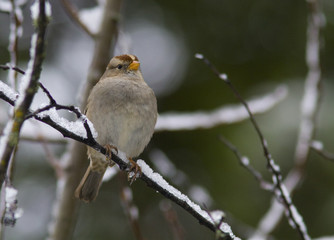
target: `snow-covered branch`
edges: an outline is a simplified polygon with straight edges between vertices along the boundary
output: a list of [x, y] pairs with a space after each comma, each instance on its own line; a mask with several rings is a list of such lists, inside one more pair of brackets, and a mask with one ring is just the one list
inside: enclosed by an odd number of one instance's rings
[[[248, 114], [244, 107], [240, 103], [239, 105], [225, 106], [219, 108], [215, 110], [208, 112], [177, 113], [164, 113], [159, 116], [155, 129], [155, 131], [168, 131], [191, 130], [202, 128], [204, 129], [213, 127], [224, 124], [229, 124], [239, 122], [249, 118]], [[268, 111], [281, 101], [287, 96], [288, 91], [286, 86], [282, 85], [276, 88], [273, 92], [257, 98], [253, 99], [248, 102], [253, 114], [259, 114]]]
[[[325, 24], [324, 16], [320, 5], [321, 5], [319, 0], [313, 0], [311, 1], [306, 1], [309, 6], [308, 24], [307, 28], [306, 57], [305, 61], [308, 68], [308, 71], [305, 82], [303, 98], [301, 104], [301, 121], [295, 153], [294, 167], [290, 171], [284, 181], [285, 186], [287, 187], [286, 191], [292, 195], [295, 189], [303, 178], [307, 160], [310, 152], [311, 143], [315, 133], [316, 119], [320, 108], [321, 90], [322, 81], [321, 80], [320, 55], [320, 44], [321, 40], [320, 33]], [[256, 239], [265, 239], [268, 234], [273, 231], [279, 222], [285, 210], [274, 200], [270, 208], [261, 220], [257, 230]]]
[[[156, 132], [167, 131], [173, 131], [188, 130], [212, 128], [219, 125], [236, 123], [249, 118], [247, 112], [241, 104], [235, 104], [237, 105], [223, 106], [215, 110], [206, 112], [202, 111], [187, 113], [165, 113], [159, 114], [158, 120], [155, 129]], [[260, 114], [270, 110], [272, 108], [286, 97], [288, 93], [288, 88], [284, 85], [280, 85], [272, 92], [254, 99], [248, 101], [251, 110], [253, 114]], [[38, 141], [42, 138], [47, 141], [59, 143], [65, 143], [63, 138], [55, 136], [50, 136], [50, 133], [41, 131], [38, 136], [32, 135], [28, 132], [23, 131], [21, 137], [29, 141]], [[0, 87], [0, 97], [6, 97]]]
[[274, 185], [264, 179], [261, 173], [256, 170], [250, 163], [250, 162], [249, 158], [243, 155], [237, 148], [237, 147], [232, 144], [232, 143], [222, 136], [220, 136], [220, 140], [232, 151], [239, 161], [240, 165], [244, 167], [250, 174], [254, 176], [254, 177], [259, 183], [262, 189], [272, 192], [275, 190]]
[[48, 17], [46, 13], [46, 4], [44, 0], [40, 0], [37, 8], [38, 9], [36, 21], [36, 33], [32, 36], [31, 59], [28, 64], [28, 69], [20, 84], [20, 95], [16, 102], [13, 115], [13, 119], [7, 123], [4, 131], [4, 135], [1, 139], [0, 146], [1, 146], [0, 153], [1, 160], [0, 169], [0, 184], [2, 184], [5, 178], [10, 159], [14, 150], [18, 143], [20, 131], [35, 94], [38, 88], [38, 84], [42, 63], [44, 58], [45, 38], [45, 34], [48, 21]]
[[[57, 182], [57, 191], [54, 206], [55, 211], [53, 211], [52, 219], [49, 225], [50, 226], [48, 239], [57, 240], [61, 240], [71, 238], [77, 217], [77, 210], [79, 206], [79, 201], [73, 197], [74, 191], [81, 179], [87, 166], [87, 160], [86, 147], [79, 142], [75, 141], [70, 143], [67, 151], [61, 161], [62, 166], [65, 170], [63, 175]], [[95, 46], [91, 63], [88, 71], [88, 75], [85, 83], [85, 87], [79, 94], [81, 102], [80, 109], [84, 109], [86, 106], [86, 101], [91, 90], [105, 70], [105, 66], [108, 64], [117, 35], [118, 20], [112, 17], [115, 14], [119, 16], [122, 0], [108, 0], [104, 1], [100, 1], [102, 11], [100, 12], [101, 16], [101, 21], [98, 23], [91, 19], [94, 24], [96, 24], [98, 31], [94, 38]]]
[[315, 140], [313, 140], [310, 145], [312, 150], [313, 150], [318, 153], [318, 154], [326, 159], [330, 160], [330, 161], [334, 162], [334, 154], [330, 152], [325, 149], [323, 143], [319, 141]]
[[196, 54], [195, 57], [203, 61], [219, 79], [223, 80], [242, 104], [245, 108], [249, 116], [251, 122], [260, 140], [264, 155], [267, 161], [267, 165], [272, 175], [272, 181], [275, 189], [273, 191], [277, 200], [283, 205], [288, 219], [288, 221], [292, 228], [295, 228], [302, 240], [309, 240], [311, 239], [307, 232], [307, 229], [302, 217], [293, 203], [288, 190], [283, 182], [280, 168], [274, 160], [270, 154], [267, 142], [258, 124], [253, 115], [247, 102], [243, 98], [225, 73], [220, 73], [216, 67], [206, 58], [201, 54]]
[[[88, 120], [76, 107], [70, 106], [66, 107], [66, 109], [76, 114], [78, 121], [72, 122], [60, 117], [57, 113], [56, 108], [61, 109], [61, 105], [57, 104], [56, 100], [52, 98], [50, 93], [45, 88], [44, 90], [49, 97], [50, 101], [49, 105], [47, 105], [36, 111], [29, 111], [29, 116], [34, 118], [37, 120], [47, 124], [60, 132], [65, 137], [70, 138], [83, 143], [95, 149], [103, 154], [107, 155], [106, 149], [96, 142], [94, 138], [94, 130]], [[172, 186], [159, 174], [155, 172], [142, 160], [138, 160], [137, 163], [141, 167], [142, 173], [139, 177], [139, 179], [143, 180], [147, 185], [167, 198], [171, 200], [183, 208], [197, 219], [201, 223], [213, 231], [220, 231], [229, 239], [237, 239], [228, 224], [224, 222], [220, 223], [217, 229], [217, 222], [211, 218], [207, 211], [203, 210], [200, 206], [191, 201], [187, 196]], [[131, 165], [125, 155], [125, 154], [119, 151], [119, 153], [111, 152], [112, 156], [111, 157], [121, 170], [130, 172]]]
[[[22, 36], [23, 30], [22, 24], [23, 22], [23, 17], [22, 10], [18, 2], [13, 0], [11, 3], [10, 20], [11, 18], [10, 25], [9, 44], [8, 48], [10, 55], [10, 65], [13, 66], [17, 66], [18, 60], [18, 39]], [[17, 73], [14, 69], [10, 69], [9, 74], [9, 82], [12, 86], [16, 88], [17, 86]]]

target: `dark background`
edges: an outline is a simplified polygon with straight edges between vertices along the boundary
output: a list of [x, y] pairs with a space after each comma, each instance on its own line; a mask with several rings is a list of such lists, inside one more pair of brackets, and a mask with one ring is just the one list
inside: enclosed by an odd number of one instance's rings
[[[293, 164], [294, 152], [300, 120], [300, 105], [307, 68], [305, 62], [306, 27], [308, 10], [306, 1], [283, 0], [279, 1], [253, 0], [216, 1], [212, 0], [156, 1], [124, 1], [121, 20], [121, 43], [116, 46], [116, 53], [131, 52], [137, 55], [141, 61], [144, 78], [157, 94], [160, 114], [171, 111], [186, 112], [201, 110], [212, 110], [218, 107], [238, 102], [228, 87], [212, 73], [206, 65], [194, 58], [194, 53], [202, 53], [212, 61], [220, 70], [228, 75], [242, 95], [248, 99], [273, 91], [281, 83], [289, 87], [289, 95], [285, 100], [268, 112], [256, 117], [269, 145], [270, 150], [285, 176]], [[147, 149], [140, 157], [149, 162], [149, 153], [156, 148], [162, 150], [176, 167], [187, 175], [187, 181], [179, 189], [186, 192], [188, 186], [197, 185], [204, 187], [214, 201], [208, 208], [226, 210], [227, 218], [236, 236], [247, 237], [270, 206], [272, 195], [260, 189], [254, 178], [241, 167], [234, 155], [217, 139], [220, 133], [237, 145], [241, 152], [250, 158], [252, 165], [270, 180], [258, 138], [249, 121], [236, 124], [225, 125], [206, 130], [167, 132], [156, 133]], [[71, 21], [57, 1], [52, 1], [53, 18], [48, 29], [46, 60], [41, 78], [56, 99], [63, 104], [78, 104], [78, 93], [87, 73], [93, 50], [93, 40]], [[40, 144], [22, 141], [19, 147], [14, 184], [19, 190], [19, 206], [26, 211], [15, 227], [6, 229], [6, 239], [44, 239], [47, 234], [48, 223], [51, 219], [52, 204], [55, 197], [56, 178]], [[298, 187], [293, 200], [299, 211], [303, 216], [311, 237], [333, 235], [334, 207], [334, 183], [334, 164], [311, 152], [304, 180]], [[82, 205], [73, 239], [135, 239], [119, 202], [119, 187], [127, 184], [123, 175], [103, 184], [96, 202]], [[326, 25], [322, 32], [321, 64], [323, 77], [323, 97], [318, 121], [316, 138], [323, 141], [328, 150], [334, 152], [333, 141], [334, 120], [333, 111], [334, 1], [324, 0], [322, 6], [326, 20]], [[146, 187], [143, 182], [137, 181], [132, 186], [134, 201], [139, 209], [139, 221], [145, 239], [174, 239], [160, 207], [163, 197]], [[182, 209], [172, 203], [187, 239], [214, 239], [214, 234], [201, 225]], [[24, 69], [29, 56], [30, 37], [33, 31], [30, 18], [30, 0], [24, 10], [24, 33], [19, 43], [19, 66]], [[9, 61], [8, 47], [9, 16], [0, 12], [0, 63], [4, 64]], [[284, 217], [272, 235], [277, 239], [298, 239], [297, 233], [288, 224]], [[49, 145], [55, 155], [60, 157], [65, 150], [65, 145]], [[94, 1], [73, 1], [80, 8], [89, 8], [96, 5]], [[36, 100], [35, 107], [45, 99], [40, 93]], [[6, 81], [6, 73], [1, 71], [0, 79]]]

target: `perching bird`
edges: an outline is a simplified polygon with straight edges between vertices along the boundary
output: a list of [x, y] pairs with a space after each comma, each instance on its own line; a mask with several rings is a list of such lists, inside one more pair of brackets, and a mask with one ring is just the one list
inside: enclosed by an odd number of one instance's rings
[[[130, 160], [142, 153], [144, 149], [149, 142], [153, 134], [157, 118], [157, 102], [153, 91], [146, 83], [139, 68], [140, 64], [136, 56], [128, 54], [114, 57], [109, 63], [104, 74], [98, 82], [93, 88], [89, 96], [86, 111], [86, 115], [93, 124], [98, 134], [97, 141], [100, 145], [105, 146], [113, 147], [125, 153]], [[88, 147], [88, 157], [90, 160], [90, 164], [85, 174], [75, 192], [76, 197], [86, 202], [91, 202], [96, 198], [102, 181], [103, 176], [108, 166], [108, 162], [105, 155], [98, 152], [92, 148]]]

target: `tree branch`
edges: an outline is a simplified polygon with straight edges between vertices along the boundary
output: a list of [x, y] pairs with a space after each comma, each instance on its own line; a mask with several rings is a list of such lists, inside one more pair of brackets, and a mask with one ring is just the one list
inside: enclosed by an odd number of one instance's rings
[[325, 149], [324, 148], [323, 143], [319, 141], [318, 141], [315, 140], [311, 142], [310, 146], [312, 150], [313, 150], [321, 156], [333, 162], [334, 162], [334, 154], [330, 152]]
[[[308, 72], [305, 80], [304, 95], [301, 104], [301, 121], [297, 143], [295, 153], [294, 167], [289, 172], [284, 182], [288, 192], [292, 195], [295, 189], [303, 178], [307, 160], [310, 152], [310, 144], [315, 134], [316, 119], [320, 108], [321, 92], [321, 85], [320, 50], [320, 32], [325, 24], [320, 6], [320, 0], [307, 0], [306, 3], [308, 4], [309, 10], [306, 39], [306, 64], [308, 68]], [[263, 239], [271, 232], [272, 232], [279, 222], [284, 211], [284, 208], [279, 207], [277, 202], [273, 202], [270, 208], [259, 223], [257, 237], [261, 236]]]
[[[62, 178], [58, 179], [57, 196], [55, 201], [53, 214], [49, 230], [49, 239], [56, 240], [62, 240], [71, 239], [77, 216], [77, 212], [79, 205], [79, 201], [73, 197], [75, 189], [79, 183], [81, 178], [84, 174], [88, 161], [87, 162], [86, 146], [77, 142], [71, 142], [68, 149], [67, 157], [62, 159], [62, 165], [64, 168]], [[99, 26], [99, 30], [94, 39], [95, 43], [95, 47], [91, 64], [86, 81], [86, 88], [80, 93], [81, 101], [80, 109], [83, 110], [86, 106], [86, 101], [91, 90], [103, 73], [110, 59], [112, 52], [111, 50], [116, 38], [117, 32], [118, 18], [114, 18], [114, 14], [119, 15], [122, 0], [107, 0], [103, 6], [103, 13], [101, 25]], [[82, 141], [82, 137], [75, 137], [74, 139], [78, 141]], [[64, 133], [71, 137], [71, 132], [65, 132]], [[50, 118], [48, 119], [50, 124], [53, 124]], [[104, 153], [106, 152], [100, 148]]]
[[[10, 65], [12, 66], [16, 66], [18, 61], [18, 40], [19, 38], [22, 34], [23, 30], [22, 28], [23, 16], [21, 8], [18, 6], [17, 1], [11, 0], [10, 22], [10, 26], [9, 43], [8, 49], [10, 54]], [[16, 78], [17, 80], [17, 71], [16, 71], [11, 68], [9, 72], [9, 81], [12, 86], [16, 89], [17, 85]]]
[[275, 187], [275, 191], [274, 191], [276, 199], [284, 206], [287, 214], [288, 221], [292, 228], [296, 229], [301, 239], [305, 240], [309, 240], [311, 239], [307, 233], [307, 229], [304, 222], [302, 216], [298, 212], [296, 208], [293, 204], [290, 195], [285, 186], [282, 179], [282, 175], [279, 166], [275, 162], [270, 153], [268, 147], [267, 142], [249, 107], [247, 103], [242, 97], [229, 79], [225, 73], [220, 73], [216, 67], [206, 58], [201, 54], [196, 54], [195, 57], [203, 61], [212, 71], [216, 76], [225, 82], [232, 91], [238, 100], [243, 104], [249, 115], [252, 124], [260, 140], [261, 145], [267, 162], [268, 168], [272, 174], [272, 180]]
[[[201, 207], [193, 202], [185, 195], [165, 181], [160, 174], [155, 172], [142, 160], [138, 160], [137, 163], [141, 167], [142, 173], [138, 178], [142, 180], [150, 187], [172, 201], [180, 206], [185, 210], [192, 215], [202, 224], [211, 230], [215, 232], [219, 231], [224, 237], [224, 239], [238, 239], [233, 233], [230, 227], [227, 223], [221, 221], [221, 219], [213, 219], [207, 211], [201, 209]], [[75, 122], [77, 128], [83, 125], [86, 132], [86, 134], [82, 134], [81, 130], [79, 133], [73, 132], [73, 128], [66, 123], [65, 124], [63, 119], [57, 116], [51, 107], [44, 111], [34, 111], [37, 113], [31, 113], [31, 117], [33, 117], [37, 120], [47, 124], [60, 132], [65, 137], [70, 138], [87, 145], [107, 156], [107, 152], [105, 148], [98, 144], [94, 138], [90, 126], [86, 117], [79, 111], [77, 113], [77, 108], [69, 106], [68, 109], [76, 113], [81, 122]], [[131, 169], [131, 165], [125, 155], [120, 150], [119, 153], [111, 152], [111, 159], [117, 164], [120, 169], [129, 173]], [[57, 102], [49, 101], [53, 106], [57, 106]], [[73, 191], [71, 194], [73, 200]], [[67, 174], [65, 170], [63, 174]]]
[[80, 19], [78, 15], [77, 11], [73, 5], [68, 1], [70, 0], [61, 0], [61, 4], [62, 3], [64, 8], [66, 11], [66, 12], [71, 18], [73, 20], [91, 37], [93, 38], [96, 36], [90, 30]]
[[[225, 124], [229, 124], [239, 122], [249, 118], [248, 113], [242, 105], [238, 104], [239, 105], [224, 106], [209, 112], [205, 112], [181, 113], [164, 113], [159, 115], [157, 123], [155, 129], [156, 132], [164, 131], [168, 131], [191, 130], [202, 128], [203, 129], [211, 128], [220, 125]], [[272, 108], [286, 97], [288, 92], [287, 87], [281, 85], [276, 88], [273, 92], [257, 98], [253, 99], [249, 101], [249, 105], [252, 110], [252, 114], [259, 114], [267, 111]]]
[[40, 76], [41, 68], [42, 63], [44, 59], [45, 37], [45, 33], [47, 25], [48, 20], [45, 11], [45, 0], [40, 0], [39, 5], [39, 13], [37, 21], [37, 33], [33, 36], [32, 41], [32, 45], [33, 53], [31, 59], [29, 63], [28, 72], [25, 76], [22, 82], [26, 84], [24, 88], [24, 93], [21, 94], [16, 104], [14, 111], [14, 116], [13, 120], [7, 123], [5, 130], [5, 134], [2, 139], [2, 147], [0, 151], [1, 162], [0, 167], [0, 184], [2, 185], [6, 175], [9, 162], [13, 152], [18, 143], [20, 131], [26, 115], [28, 111], [38, 87], [38, 81]]
[[235, 155], [239, 161], [240, 165], [244, 167], [250, 174], [254, 176], [254, 177], [259, 183], [262, 189], [272, 192], [275, 190], [274, 185], [264, 179], [261, 173], [259, 172], [254, 168], [250, 164], [248, 157], [242, 155], [242, 153], [238, 150], [236, 146], [235, 146], [225, 138], [223, 136], [219, 136], [219, 138]]

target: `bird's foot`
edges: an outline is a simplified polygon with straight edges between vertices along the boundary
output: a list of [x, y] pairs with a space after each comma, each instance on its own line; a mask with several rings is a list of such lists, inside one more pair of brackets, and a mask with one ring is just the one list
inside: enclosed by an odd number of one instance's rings
[[112, 167], [113, 165], [114, 167], [115, 163], [116, 162], [112, 161], [112, 150], [115, 150], [116, 152], [116, 154], [118, 154], [118, 150], [117, 147], [114, 146], [110, 144], [107, 144], [103, 147], [105, 147], [107, 155], [106, 160], [108, 164], [108, 166]]
[[129, 158], [130, 163], [131, 165], [130, 170], [128, 174], [128, 181], [130, 181], [130, 185], [132, 185], [132, 184], [137, 178], [139, 176], [142, 174], [142, 171], [139, 165], [131, 158]]

